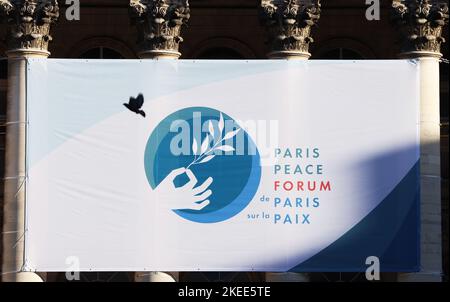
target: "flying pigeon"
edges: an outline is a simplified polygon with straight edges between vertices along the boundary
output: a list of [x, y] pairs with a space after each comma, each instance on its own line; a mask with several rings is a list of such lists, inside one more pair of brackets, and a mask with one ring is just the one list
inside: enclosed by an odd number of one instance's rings
[[145, 112], [142, 110], [141, 109], [143, 105], [144, 101], [144, 97], [143, 94], [139, 94], [137, 98], [131, 97], [130, 96], [129, 103], [125, 103], [123, 104], [126, 108], [135, 113], [138, 114], [142, 115], [145, 119], [146, 115]]

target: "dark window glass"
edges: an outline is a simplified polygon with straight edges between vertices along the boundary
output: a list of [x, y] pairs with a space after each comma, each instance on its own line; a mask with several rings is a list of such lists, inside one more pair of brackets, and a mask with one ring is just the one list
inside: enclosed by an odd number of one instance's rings
[[200, 54], [197, 58], [200, 59], [243, 59], [244, 57], [233, 49], [222, 47], [218, 48], [212, 48], [207, 50]]
[[123, 59], [123, 58], [121, 54], [111, 49], [107, 48], [103, 48], [103, 59]]
[[318, 57], [321, 59], [340, 59], [340, 50], [338, 49], [334, 49], [327, 52], [326, 52]]
[[6, 100], [7, 92], [5, 91], [0, 90], [0, 118], [6, 116]]
[[85, 52], [81, 55], [80, 54], [80, 58], [85, 59], [99, 59], [100, 57], [100, 48], [93, 48], [95, 49], [91, 49]]
[[8, 63], [7, 65], [7, 60], [1, 59], [0, 60], [0, 79], [6, 79], [7, 77], [7, 69]]
[[352, 60], [363, 59], [363, 58], [360, 54], [355, 51], [349, 49], [341, 48], [336, 48], [323, 53], [316, 58], [321, 59], [335, 59]]
[[93, 48], [85, 52], [81, 55], [80, 54], [80, 58], [85, 59], [123, 59], [122, 55], [116, 51], [112, 49], [104, 47], [96, 47], [98, 48]]

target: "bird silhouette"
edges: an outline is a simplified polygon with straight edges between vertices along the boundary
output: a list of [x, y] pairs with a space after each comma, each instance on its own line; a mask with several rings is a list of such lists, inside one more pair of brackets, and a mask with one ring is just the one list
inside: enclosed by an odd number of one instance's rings
[[143, 94], [140, 94], [136, 97], [138, 98], [130, 97], [129, 102], [130, 103], [125, 103], [123, 104], [126, 108], [135, 113], [138, 114], [142, 115], [145, 119], [146, 115], [146, 113], [142, 110], [141, 109], [144, 103], [144, 98]]

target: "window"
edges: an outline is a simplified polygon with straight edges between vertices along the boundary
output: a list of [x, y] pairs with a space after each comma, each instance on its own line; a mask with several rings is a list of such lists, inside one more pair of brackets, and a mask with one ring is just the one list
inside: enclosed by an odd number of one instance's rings
[[7, 79], [7, 68], [8, 64], [6, 59], [4, 59], [0, 58], [0, 81], [4, 79]]
[[123, 59], [124, 57], [118, 52], [110, 48], [104, 47], [100, 46], [102, 47], [98, 47], [90, 49], [86, 51], [79, 56], [79, 58], [86, 59]]
[[359, 59], [363, 59], [363, 56], [361, 55], [357, 52], [353, 50], [345, 48], [340, 47], [338, 48], [332, 49], [325, 52], [317, 56], [318, 59], [335, 59], [346, 60]]
[[198, 59], [242, 59], [244, 58], [241, 54], [234, 50], [230, 48], [224, 47], [218, 47], [214, 48], [208, 49], [204, 51], [197, 56]]

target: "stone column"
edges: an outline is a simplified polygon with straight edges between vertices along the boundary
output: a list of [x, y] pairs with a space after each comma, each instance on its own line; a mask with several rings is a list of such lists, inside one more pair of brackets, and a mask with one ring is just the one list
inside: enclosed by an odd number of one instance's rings
[[[183, 40], [181, 33], [182, 27], [187, 24], [190, 17], [190, 12], [188, 0], [130, 0], [130, 15], [132, 22], [137, 27], [138, 37], [139, 58], [144, 59], [177, 59], [182, 55], [179, 51], [179, 45]], [[178, 272], [172, 272], [168, 273], [160, 272], [135, 272], [135, 282], [174, 282], [178, 280]]]
[[448, 7], [445, 3], [440, 4], [436, 1], [420, 0], [394, 0], [392, 6], [395, 21], [401, 34], [402, 47], [400, 57], [404, 58], [417, 59], [420, 66], [420, 172], [421, 198], [420, 204], [421, 214], [421, 228], [420, 251], [421, 257], [420, 272], [411, 274], [401, 273], [398, 277], [398, 281], [442, 281], [442, 237], [441, 214], [441, 203], [440, 150], [440, 117], [439, 106], [440, 100], [439, 77], [439, 61], [441, 57], [440, 48], [445, 39], [441, 36], [443, 27], [448, 23]]
[[266, 28], [268, 35], [268, 41], [270, 45], [270, 51], [267, 56], [272, 59], [308, 59], [311, 55], [309, 52], [309, 44], [313, 42], [311, 35], [311, 28], [316, 25], [320, 17], [321, 7], [319, 0], [261, 0], [261, 16]]
[[0, 0], [0, 10], [2, 14], [2, 21], [6, 21], [7, 25], [8, 86], [7, 99], [7, 123], [5, 165], [5, 181], [3, 231], [3, 261], [2, 265], [3, 281], [37, 281], [42, 280], [37, 274], [20, 272], [27, 269], [24, 253], [25, 213], [26, 163], [26, 133], [27, 129], [26, 120], [26, 59], [32, 57], [48, 58], [48, 44], [51, 40], [50, 31], [51, 25], [58, 19], [58, 5], [56, 0]]
[[138, 39], [139, 57], [143, 59], [151, 59], [168, 58], [175, 59], [180, 58], [179, 45], [183, 40], [181, 33], [182, 27], [186, 24], [190, 17], [190, 12], [188, 0], [130, 0], [130, 15], [132, 22], [137, 27]]

